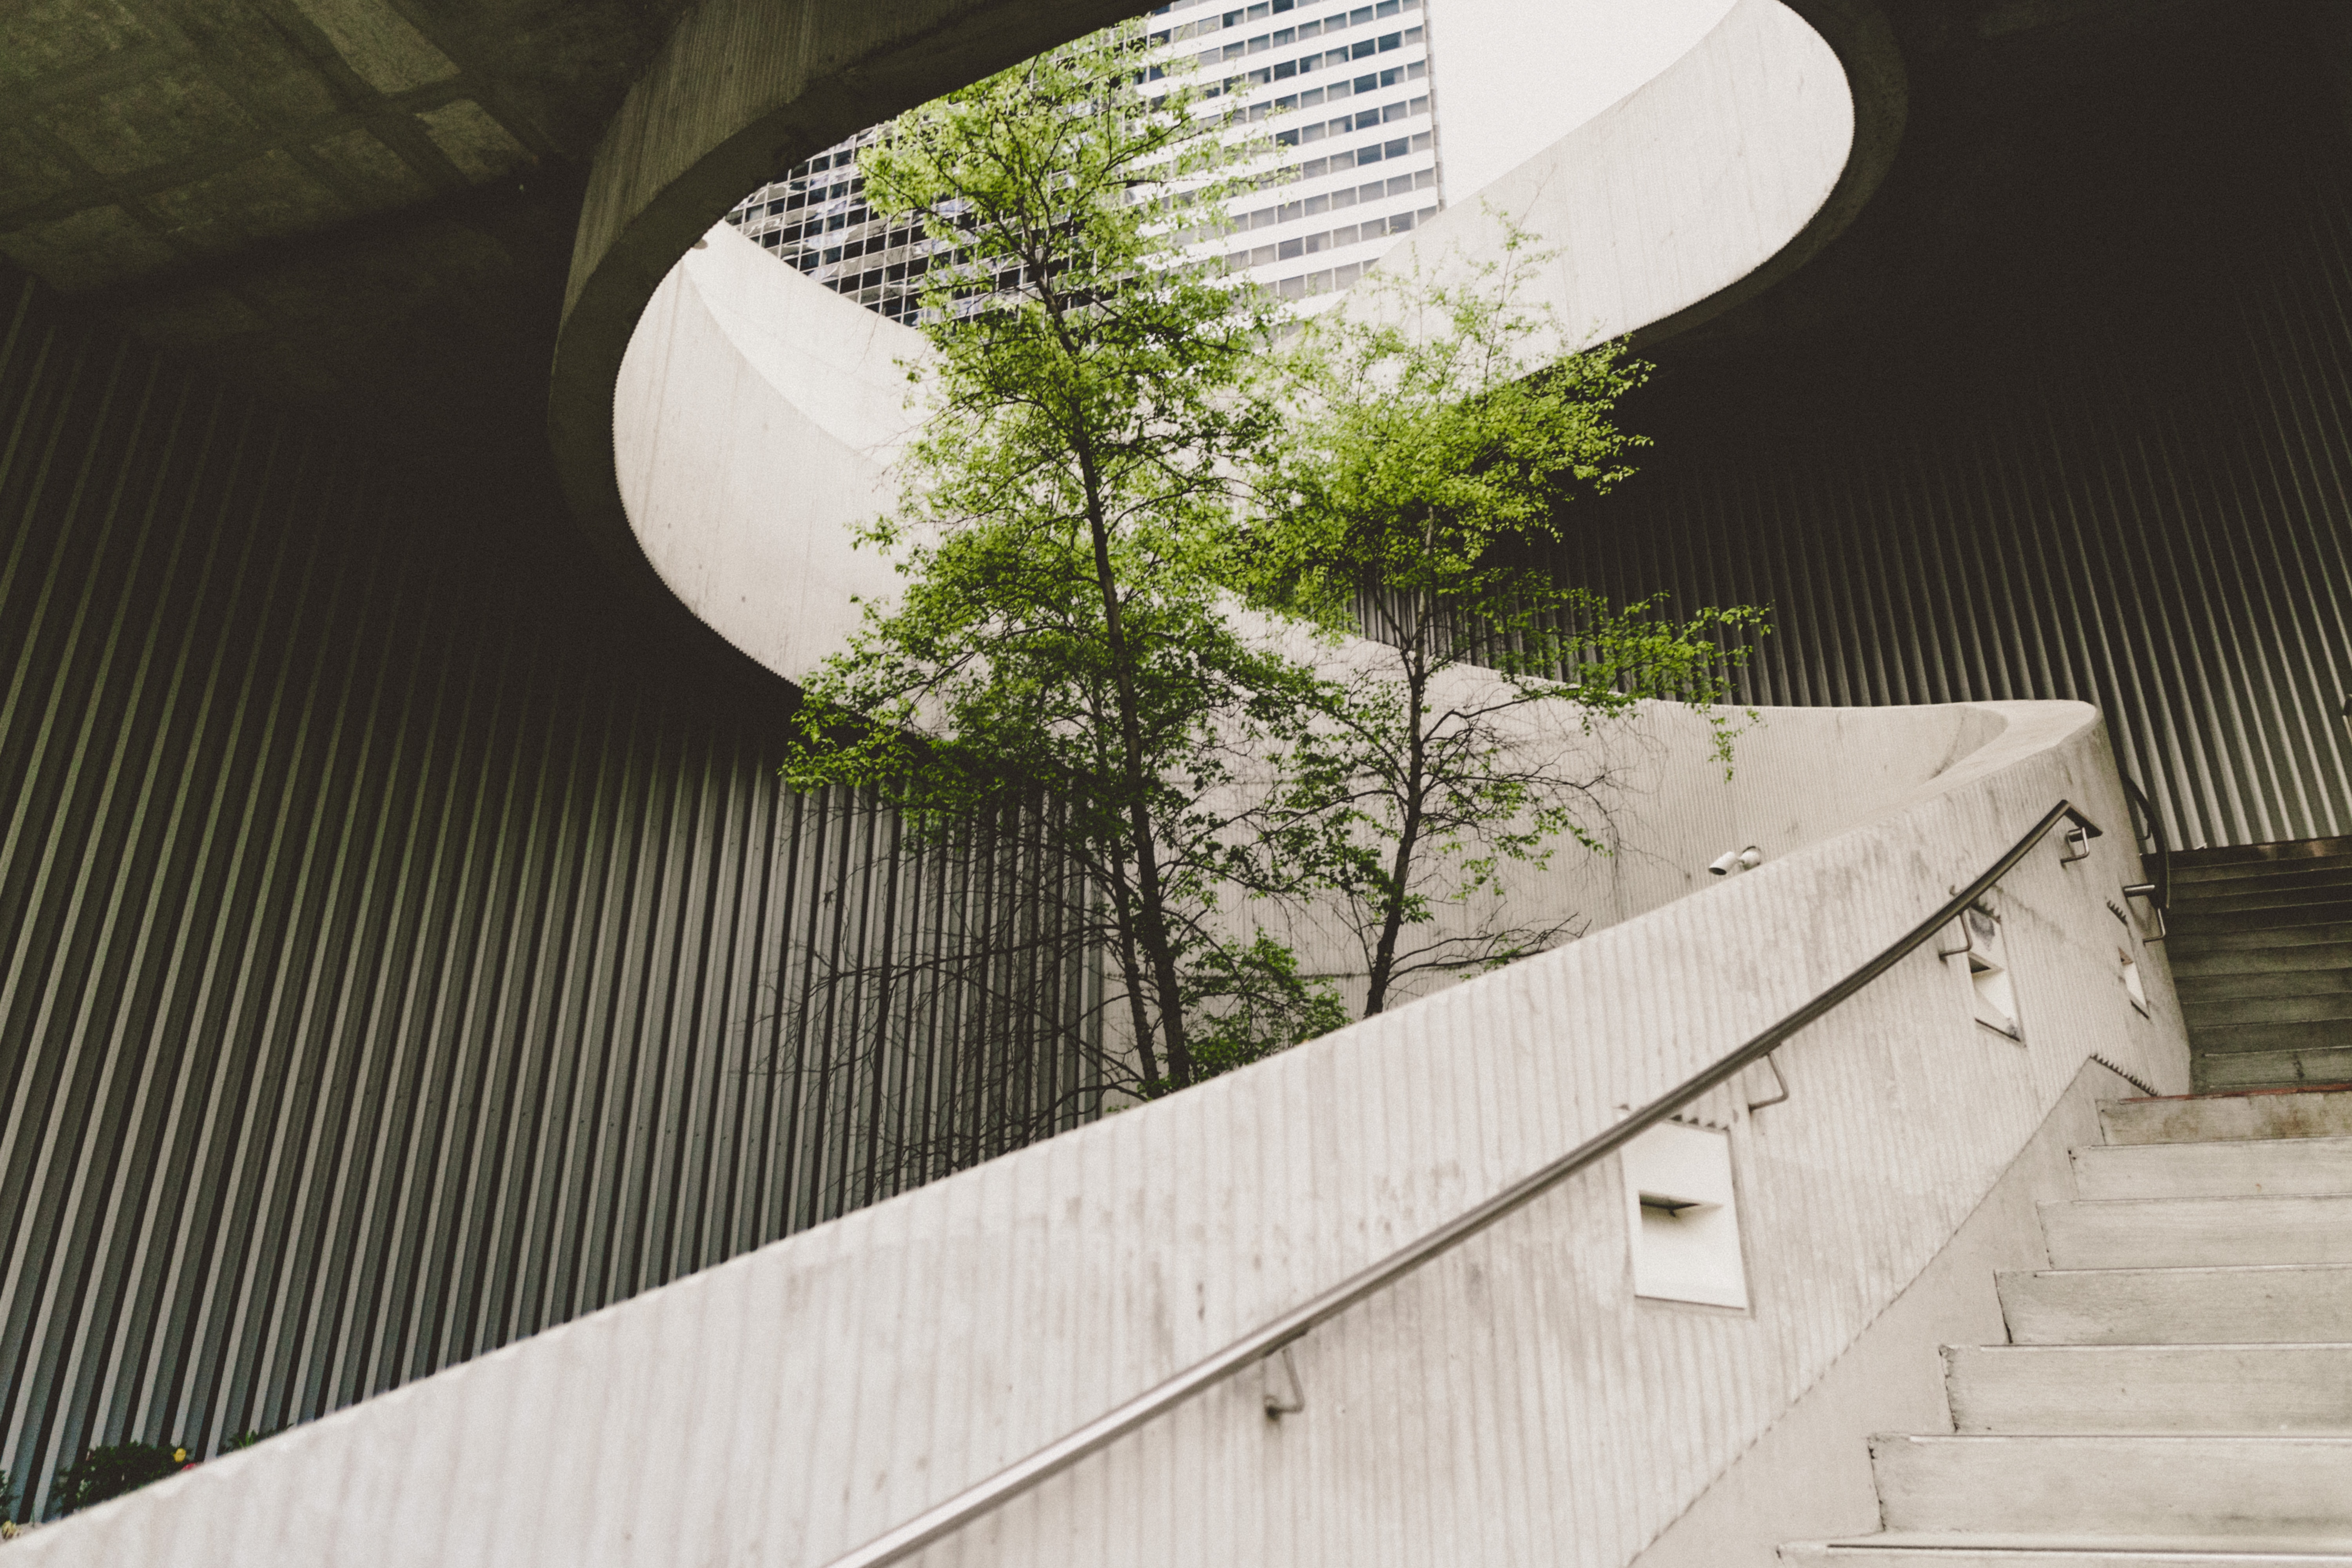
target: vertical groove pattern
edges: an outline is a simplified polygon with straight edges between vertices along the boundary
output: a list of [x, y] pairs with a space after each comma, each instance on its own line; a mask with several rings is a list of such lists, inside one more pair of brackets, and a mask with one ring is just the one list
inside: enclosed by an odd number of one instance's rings
[[[1568, 580], [1626, 599], [1669, 589], [1674, 605], [1769, 604], [1775, 625], [1741, 682], [1741, 698], [1762, 705], [1866, 705], [2072, 697], [2103, 710], [2122, 763], [2147, 785], [2178, 848], [2352, 834], [2352, 748], [2339, 713], [2352, 685], [2352, 212], [2340, 187], [2278, 204], [2279, 228], [2197, 301], [2208, 319], [2147, 321], [2020, 350], [1982, 396], [1924, 398], [1886, 417], [1832, 392], [1791, 409], [1770, 364], [1717, 407], [1738, 409], [1696, 437], [1662, 443], [1640, 479], [1591, 508], [1559, 561]], [[1786, 435], [1759, 440], [1747, 428], [1762, 421]]]
[[[1082, 1116], [1074, 1051], [982, 1013], [961, 952], [1000, 911], [988, 886], [1042, 854], [1033, 821], [947, 861], [899, 858], [894, 821], [868, 799], [791, 796], [776, 784], [778, 712], [718, 719], [635, 679], [624, 658], [531, 605], [562, 595], [484, 520], [441, 517], [361, 452], [60, 320], [27, 284], [0, 304], [0, 1458], [35, 1516], [55, 1468], [98, 1442], [174, 1439], [208, 1453], [228, 1435], [303, 1420], [740, 1253]], [[1007, 1079], [1034, 1103], [970, 1110], [982, 1042], [1028, 1069]]]

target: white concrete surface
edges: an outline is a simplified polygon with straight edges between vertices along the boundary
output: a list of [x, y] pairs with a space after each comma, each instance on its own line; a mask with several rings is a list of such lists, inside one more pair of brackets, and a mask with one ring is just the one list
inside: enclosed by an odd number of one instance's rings
[[1873, 1462], [1888, 1531], [2028, 1538], [2040, 1545], [2216, 1537], [2235, 1541], [2311, 1542], [2352, 1548], [2352, 1437], [2210, 1436], [1885, 1436], [1873, 1443]]
[[1945, 1348], [1946, 1382], [1953, 1426], [1960, 1433], [2029, 1434], [2235, 1433], [2352, 1436], [2352, 1343], [2071, 1346], [1977, 1345]]
[[2076, 1194], [2084, 1199], [2132, 1199], [2338, 1193], [2352, 1192], [2352, 1138], [2336, 1138], [2087, 1147], [2075, 1152]]
[[1649, 83], [1469, 196], [1449, 190], [1450, 206], [1384, 254], [1375, 271], [1391, 273], [1423, 268], [1442, 279], [1498, 251], [1505, 219], [1516, 220], [1559, 254], [1537, 277], [1532, 296], [1557, 310], [1563, 327], [1591, 342], [1612, 338], [1673, 315], [1737, 284], [1786, 245], [1827, 201], [1853, 145], [1854, 110], [1838, 58], [1818, 34], [1777, 0], [1738, 0], [1696, 47]]
[[2263, 1139], [2352, 1136], [2352, 1089], [2315, 1092], [2272, 1092], [2129, 1100], [2101, 1108], [2105, 1141], [2114, 1145]]
[[[1904, 929], [2063, 795], [2117, 825], [2126, 812], [2099, 728], [2086, 708], [1986, 706], [1944, 732], [1978, 741], [1868, 819], [1557, 950], [1189, 1091], [998, 1160], [429, 1379], [10, 1544], [26, 1563], [582, 1564], [700, 1562], [819, 1564], [1093, 1416], [1467, 1206], [1786, 1013]], [[1731, 1136], [1753, 1306], [1747, 1312], [1635, 1300], [1622, 1194], [1613, 1165], [1568, 1185], [1298, 1346], [1307, 1410], [1269, 1424], [1255, 1385], [1216, 1391], [1072, 1470], [927, 1558], [939, 1563], [1490, 1563], [1516, 1559], [1616, 1568], [1662, 1534], [1919, 1276], [2040, 1129], [2095, 1050], [2162, 1089], [2181, 1087], [2188, 1059], [2175, 1009], [2142, 1017], [2114, 983], [2113, 888], [2137, 873], [2126, 834], [2111, 831], [2070, 867], [2052, 841], [2000, 889], [2028, 1034], [2019, 1045], [1976, 1026], [1952, 970], [1922, 952], [1781, 1052], [1791, 1100], [1752, 1115], [1738, 1088], [1699, 1108]], [[1722, 786], [1729, 816], [1769, 808], [1815, 823], [1843, 766], [1827, 737], [1864, 731], [1871, 715], [1824, 714], [1809, 747], [1798, 714], [1778, 724], [1782, 762]], [[1703, 865], [1719, 821], [1661, 816], [1660, 858]]]
[[2211, 1551], [2208, 1542], [2172, 1542], [2147, 1551], [2110, 1551], [1958, 1548], [1942, 1542], [1908, 1547], [1802, 1543], [1785, 1548], [1781, 1559], [1790, 1568], [2352, 1568], [2352, 1552]]
[[1634, 5], [1613, 0], [1450, 0], [1429, 19], [1445, 194], [1451, 202], [1473, 198], [1475, 193], [1654, 79], [1719, 23], [1734, 0], [1645, 0]]
[[[886, 321], [774, 262], [722, 222], [680, 260], [653, 296], [626, 350], [614, 395], [614, 450], [622, 499], [646, 558], [683, 603], [745, 653], [791, 679], [803, 678], [855, 624], [854, 595], [888, 593], [892, 579], [878, 559], [847, 551], [848, 531], [880, 512], [893, 496], [884, 469], [908, 426], [903, 363], [924, 353], [920, 334]], [[1737, 0], [1719, 23], [1656, 78], [1495, 184], [1489, 197], [1563, 248], [1537, 289], [1571, 329], [1608, 337], [1669, 315], [1734, 284], [1796, 236], [1830, 194], [1853, 142], [1853, 107], [1835, 55], [1802, 20], [1775, 0]], [[1497, 237], [1492, 221], [1473, 203], [1451, 210], [1382, 264], [1473, 256]]]
[[2059, 1268], [2211, 1267], [2280, 1264], [2352, 1263], [2352, 1194], [2055, 1202], [2042, 1205], [2042, 1218], [2053, 1266]]
[[1948, 1421], [1938, 1353], [1943, 1345], [2000, 1340], [2005, 1331], [1994, 1279], [2000, 1270], [2037, 1267], [2045, 1258], [2036, 1205], [2069, 1192], [2068, 1150], [2096, 1136], [2095, 1102], [2126, 1089], [2108, 1068], [2087, 1063], [2032, 1139], [1936, 1257], [1839, 1359], [1635, 1561], [1632, 1568], [1774, 1568], [1787, 1542], [1865, 1534], [1880, 1521], [1865, 1438], [1878, 1432], [1940, 1428]]
[[2034, 1269], [2002, 1273], [1997, 1282], [2011, 1338], [2020, 1344], [2139, 1344], [2160, 1343], [2352, 1342], [2352, 1267], [2335, 1265], [2081, 1270]]

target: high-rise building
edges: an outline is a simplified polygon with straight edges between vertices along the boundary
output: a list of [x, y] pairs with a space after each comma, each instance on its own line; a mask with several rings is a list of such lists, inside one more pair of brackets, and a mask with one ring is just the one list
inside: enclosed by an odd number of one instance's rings
[[[1154, 75], [1190, 57], [1205, 99], [1239, 97], [1238, 119], [1265, 125], [1276, 142], [1258, 196], [1232, 203], [1229, 229], [1199, 244], [1287, 298], [1303, 299], [1347, 288], [1400, 236], [1436, 213], [1444, 198], [1423, 0], [1385, 0], [1352, 6], [1304, 0], [1272, 0], [1221, 8], [1222, 0], [1178, 0], [1150, 14], [1150, 40], [1161, 61]], [[919, 314], [921, 279], [933, 246], [918, 225], [890, 224], [866, 205], [855, 156], [881, 133], [877, 126], [826, 150], [746, 197], [728, 216], [743, 233], [817, 281], [892, 319], [911, 323]]]

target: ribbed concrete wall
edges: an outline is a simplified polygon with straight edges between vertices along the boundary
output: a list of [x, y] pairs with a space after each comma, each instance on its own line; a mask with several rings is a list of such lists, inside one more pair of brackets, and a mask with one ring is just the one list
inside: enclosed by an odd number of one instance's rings
[[[1104, 1411], [1463, 1211], [1815, 994], [1939, 902], [2063, 795], [2105, 823], [2125, 809], [2095, 714], [2071, 704], [1978, 711], [1937, 778], [1866, 822], [1603, 931], [1221, 1078], [902, 1195], [39, 1532], [8, 1549], [39, 1563], [561, 1565], [750, 1563], [817, 1566]], [[1853, 1343], [1961, 1224], [2096, 1052], [2163, 1090], [2186, 1087], [2185, 1043], [2159, 963], [2106, 908], [2137, 860], [2114, 831], [2071, 866], [2052, 838], [2004, 881], [1997, 896], [2025, 1028], [2021, 1043], [1972, 1021], [1967, 975], [1921, 950], [1781, 1051], [1790, 1099], [1751, 1112], [1774, 1086], [1761, 1070], [1696, 1108], [1730, 1136], [1750, 1307], [1733, 1310], [1635, 1299], [1620, 1163], [1606, 1161], [1302, 1341], [1295, 1354], [1306, 1408], [1270, 1422], [1256, 1374], [1244, 1375], [1140, 1429], [919, 1558], [933, 1564], [1623, 1565], [1669, 1524]], [[1788, 770], [1752, 765], [1726, 788], [1736, 796], [1831, 795], [1873, 721], [1906, 730], [1914, 716], [1781, 713], [1775, 728], [1816, 732]], [[1684, 862], [1717, 839], [1712, 822], [1661, 811], [1657, 853]], [[2127, 947], [2153, 972], [2152, 1017], [2126, 998], [2117, 963]], [[1695, 723], [1678, 735], [1679, 773], [1697, 772], [1706, 736]]]
[[2175, 848], [2352, 833], [2352, 748], [2338, 713], [2352, 688], [2352, 209], [2340, 187], [2283, 195], [2272, 233], [2236, 232], [2182, 303], [2108, 316], [2086, 331], [2036, 334], [1994, 370], [1894, 342], [1864, 384], [1897, 387], [1890, 408], [1797, 381], [1787, 360], [1727, 369], [1664, 360], [1681, 386], [1706, 384], [1708, 416], [1671, 424], [1635, 483], [1587, 510], [1562, 565], [1572, 581], [1627, 596], [1671, 588], [1678, 605], [1769, 603], [1775, 624], [1746, 681], [1750, 700], [1769, 704], [1877, 705], [1983, 699], [2071, 698], [2095, 703], [2107, 717], [2119, 759], [2159, 803]]
[[[827, 965], [936, 943], [956, 900], [995, 908], [993, 889], [940, 884], [931, 866], [894, 864], [889, 818], [856, 801], [792, 798], [773, 777], [782, 715], [743, 704], [730, 719], [654, 685], [535, 602], [566, 589], [534, 574], [508, 519], [444, 516], [368, 454], [58, 321], [28, 288], [0, 301], [0, 1468], [36, 1484], [86, 1445], [138, 1436], [210, 1448], [229, 1433], [300, 1421], [774, 1239], [897, 1189], [891, 1114], [922, 1120], [975, 1036], [958, 999], [904, 984], [885, 1012], [862, 992], [808, 1014], [791, 999]], [[1066, 1089], [1071, 1065], [1045, 1051], [1032, 1089]], [[973, 1126], [959, 1158], [995, 1152], [987, 1126]]]

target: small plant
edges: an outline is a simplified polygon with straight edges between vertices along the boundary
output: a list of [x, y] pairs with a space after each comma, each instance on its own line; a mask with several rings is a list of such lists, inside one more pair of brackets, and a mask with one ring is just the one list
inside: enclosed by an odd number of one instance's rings
[[58, 1512], [65, 1516], [130, 1492], [199, 1463], [186, 1447], [159, 1443], [130, 1442], [90, 1447], [58, 1476], [55, 1496]]

